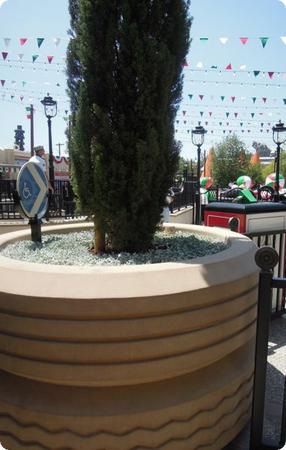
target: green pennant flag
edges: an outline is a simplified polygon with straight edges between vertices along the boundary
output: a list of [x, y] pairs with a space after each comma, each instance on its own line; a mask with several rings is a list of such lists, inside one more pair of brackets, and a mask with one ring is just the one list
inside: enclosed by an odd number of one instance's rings
[[211, 69], [217, 69], [218, 67], [219, 66], [213, 65], [212, 64]]
[[255, 115], [255, 113], [251, 113], [251, 114], [252, 119]]
[[222, 122], [219, 122], [219, 125], [222, 126]]
[[200, 112], [201, 117], [202, 117], [204, 113], [202, 112]]
[[252, 97], [253, 103], [257, 102], [256, 101], [256, 97]]
[[34, 63], [39, 56], [40, 55], [32, 55], [32, 62]]
[[24, 88], [27, 83], [26, 81], [22, 81], [22, 85]]
[[202, 42], [207, 42], [208, 41], [208, 37], [201, 37], [198, 39]]
[[38, 48], [40, 48], [44, 40], [44, 38], [37, 38], [37, 42]]
[[191, 94], [188, 95], [190, 100], [192, 100], [193, 95]]
[[286, 105], [286, 99], [283, 99], [284, 105]]
[[225, 99], [225, 96], [222, 96], [220, 97], [222, 101]]
[[243, 126], [243, 122], [240, 122], [240, 126], [242, 127]]
[[256, 71], [256, 70], [253, 72], [255, 77], [257, 77], [259, 75], [260, 71]]
[[27, 107], [25, 108], [27, 112], [30, 112], [31, 110], [31, 108], [29, 107]]
[[226, 113], [226, 117], [229, 117], [229, 114], [231, 113], [227, 112]]
[[261, 37], [259, 38], [263, 47], [263, 49], [266, 45], [269, 38], [267, 37]]

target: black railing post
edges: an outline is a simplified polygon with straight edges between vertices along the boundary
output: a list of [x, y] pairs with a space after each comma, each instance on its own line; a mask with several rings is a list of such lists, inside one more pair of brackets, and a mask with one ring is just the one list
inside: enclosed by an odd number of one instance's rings
[[262, 247], [256, 252], [255, 259], [257, 264], [261, 269], [259, 277], [258, 305], [257, 310], [257, 327], [256, 338], [255, 361], [252, 412], [250, 438], [250, 450], [259, 450], [272, 447], [263, 446], [263, 424], [265, 399], [266, 377], [269, 331], [269, 325], [271, 313], [272, 293], [271, 289], [272, 285], [273, 270], [279, 259], [277, 252], [271, 247]]
[[282, 418], [281, 423], [281, 427], [280, 440], [279, 445], [281, 449], [285, 447], [284, 446], [286, 441], [286, 377], [285, 375], [284, 382], [284, 388], [283, 403]]

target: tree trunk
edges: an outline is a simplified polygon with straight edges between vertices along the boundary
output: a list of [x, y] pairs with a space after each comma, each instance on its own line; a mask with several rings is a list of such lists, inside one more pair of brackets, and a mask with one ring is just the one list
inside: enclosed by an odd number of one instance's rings
[[95, 222], [94, 225], [94, 252], [97, 254], [104, 253], [105, 251], [105, 232], [103, 231], [103, 227], [99, 224]]

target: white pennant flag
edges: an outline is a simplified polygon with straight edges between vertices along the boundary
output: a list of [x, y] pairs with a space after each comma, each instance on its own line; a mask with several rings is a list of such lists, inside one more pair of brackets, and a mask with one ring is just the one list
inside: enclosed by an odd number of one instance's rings
[[23, 59], [24, 54], [22, 53], [20, 54], [18, 54], [18, 59], [21, 60]]
[[282, 41], [286, 46], [286, 36], [282, 36], [280, 37]]
[[203, 68], [203, 63], [202, 62], [198, 62], [196, 66], [198, 68]]
[[54, 38], [53, 41], [57, 47], [60, 43], [61, 39], [59, 38]]
[[242, 70], [246, 70], [246, 67], [248, 67], [244, 64], [240, 66], [239, 69]]
[[11, 38], [4, 38], [4, 43], [6, 47], [8, 47], [11, 41]]
[[219, 39], [222, 44], [226, 44], [227, 43], [229, 38], [227, 37], [220, 37]]

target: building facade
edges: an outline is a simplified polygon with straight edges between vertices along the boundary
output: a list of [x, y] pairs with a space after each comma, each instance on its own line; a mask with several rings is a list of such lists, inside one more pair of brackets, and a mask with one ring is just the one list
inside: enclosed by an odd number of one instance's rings
[[[29, 160], [30, 156], [29, 152], [20, 151], [16, 149], [4, 149], [0, 151], [0, 179], [11, 180], [16, 180], [19, 172], [22, 166]], [[55, 156], [53, 158], [54, 162], [54, 166], [55, 180], [60, 180], [69, 181], [69, 158], [63, 156], [59, 157]], [[49, 163], [48, 158], [48, 154], [45, 155], [47, 166], [48, 167]]]

